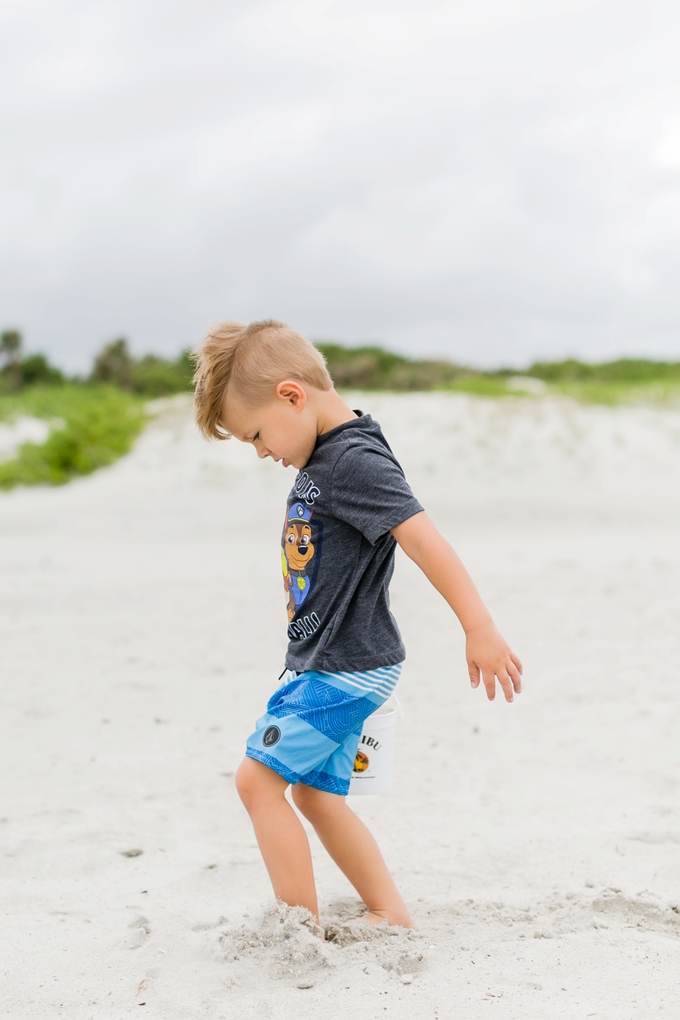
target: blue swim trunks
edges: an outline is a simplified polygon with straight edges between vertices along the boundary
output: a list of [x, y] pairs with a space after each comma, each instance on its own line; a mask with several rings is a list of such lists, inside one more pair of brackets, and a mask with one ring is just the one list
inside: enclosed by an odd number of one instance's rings
[[399, 678], [403, 663], [368, 671], [331, 673], [312, 671], [297, 673], [291, 672], [268, 702], [266, 714], [257, 720], [255, 732], [247, 739], [246, 755], [273, 769], [291, 784], [299, 783], [342, 796], [347, 795], [363, 723], [391, 694]]

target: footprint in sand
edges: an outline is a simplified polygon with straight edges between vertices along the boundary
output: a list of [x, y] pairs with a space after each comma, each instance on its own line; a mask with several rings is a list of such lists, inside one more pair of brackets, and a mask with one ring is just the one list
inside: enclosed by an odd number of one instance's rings
[[129, 934], [126, 939], [126, 948], [132, 949], [136, 949], [141, 947], [151, 933], [150, 923], [146, 917], [140, 915], [128, 925]]

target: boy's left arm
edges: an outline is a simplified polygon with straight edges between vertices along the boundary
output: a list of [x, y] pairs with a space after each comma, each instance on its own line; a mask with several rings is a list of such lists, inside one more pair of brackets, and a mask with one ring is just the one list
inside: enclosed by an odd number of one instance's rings
[[475, 689], [483, 679], [488, 699], [494, 700], [497, 677], [508, 702], [513, 701], [513, 694], [521, 691], [522, 664], [497, 629], [470, 576], [450, 544], [438, 531], [425, 512], [419, 512], [390, 531], [405, 553], [417, 564], [448, 603], [458, 618], [466, 634], [466, 656], [471, 683]]

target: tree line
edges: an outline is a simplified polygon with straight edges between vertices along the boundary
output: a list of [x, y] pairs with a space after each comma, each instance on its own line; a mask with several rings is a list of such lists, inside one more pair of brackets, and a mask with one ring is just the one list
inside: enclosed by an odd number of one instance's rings
[[[0, 392], [13, 392], [35, 385], [58, 385], [68, 382], [109, 384], [130, 392], [153, 397], [191, 390], [193, 370], [189, 349], [183, 350], [175, 360], [149, 353], [139, 358], [134, 357], [125, 338], [118, 338], [106, 344], [96, 355], [89, 376], [71, 380], [42, 353], [24, 354], [22, 334], [16, 330], [5, 330], [0, 335]], [[482, 370], [444, 360], [410, 358], [376, 346], [348, 347], [338, 343], [318, 342], [317, 346], [325, 356], [332, 377], [337, 387], [371, 390], [412, 391], [455, 389], [476, 381], [502, 383], [506, 379], [519, 373], [516, 367]], [[536, 361], [520, 373], [560, 387], [572, 384], [634, 386], [655, 383], [680, 384], [680, 362], [633, 358], [621, 358], [598, 363], [589, 363], [570, 358], [554, 362]]]
[[43, 353], [24, 354], [23, 339], [21, 332], [12, 329], [0, 332], [0, 392], [11, 393], [36, 385], [57, 386], [67, 383], [94, 384], [109, 384], [134, 393], [154, 397], [190, 390], [193, 370], [187, 349], [174, 360], [151, 354], [135, 359], [125, 338], [118, 338], [106, 344], [95, 356], [90, 373], [85, 377], [69, 377], [50, 362]]

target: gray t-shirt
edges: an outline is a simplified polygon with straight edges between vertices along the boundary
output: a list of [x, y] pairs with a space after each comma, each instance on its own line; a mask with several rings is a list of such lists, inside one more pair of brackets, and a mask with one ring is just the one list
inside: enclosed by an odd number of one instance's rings
[[396, 664], [404, 659], [405, 651], [396, 622], [390, 612], [388, 588], [394, 569], [395, 541], [389, 531], [424, 508], [415, 498], [377, 422], [358, 411], [359, 417], [320, 435], [308, 464], [299, 472], [288, 499], [282, 539], [282, 565], [287, 603], [289, 644], [285, 666], [298, 672], [315, 670], [331, 672], [365, 670]]

